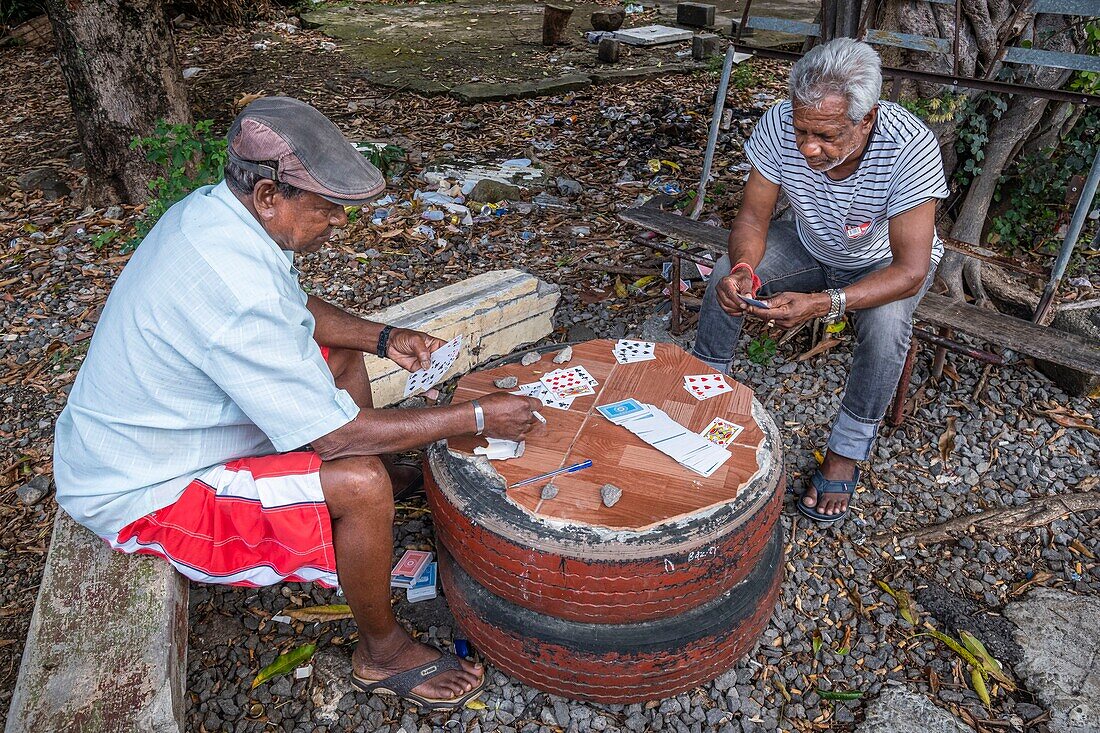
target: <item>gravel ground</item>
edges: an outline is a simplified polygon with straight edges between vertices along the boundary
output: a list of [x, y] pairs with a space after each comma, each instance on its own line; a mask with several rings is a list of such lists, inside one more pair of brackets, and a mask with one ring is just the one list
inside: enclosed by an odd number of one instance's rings
[[[876, 580], [913, 593], [924, 616], [942, 630], [955, 616], [996, 611], [1027, 581], [1095, 595], [1100, 589], [1096, 512], [999, 537], [976, 537], [904, 551], [880, 549], [870, 537], [1063, 492], [1097, 471], [1100, 442], [1093, 432], [1060, 426], [1036, 410], [1055, 405], [1088, 414], [1092, 402], [1069, 398], [1038, 373], [1020, 366], [991, 372], [985, 396], [974, 397], [981, 365], [949, 356], [953, 368], [937, 383], [930, 382], [924, 355], [914, 377], [925, 386], [911, 420], [880, 440], [851, 519], [823, 530], [785, 511], [788, 551], [783, 597], [756, 653], [711, 684], [672, 699], [625, 707], [576, 704], [535, 691], [491, 668], [485, 709], [421, 716], [403, 705], [346, 691], [347, 656], [356, 634], [350, 622], [287, 625], [270, 620], [287, 607], [340, 601], [331, 592], [292, 584], [257, 590], [192, 586], [188, 725], [190, 731], [554, 731], [849, 730], [862, 718], [863, 704], [891, 682], [932, 693], [938, 704], [971, 721], [994, 720], [1004, 731], [1043, 714], [1026, 692], [997, 694], [989, 711], [979, 703], [950, 652], [914, 632]], [[396, 140], [411, 153], [414, 168], [393, 184], [395, 195], [410, 196], [417, 166], [445, 152], [489, 161], [527, 155], [540, 158], [560, 175], [581, 183], [582, 195], [552, 190], [570, 209], [537, 209], [453, 231], [439, 230], [447, 245], [411, 236], [380, 237], [402, 220], [373, 227], [361, 220], [323, 252], [305, 259], [303, 281], [311, 291], [350, 307], [368, 311], [486, 270], [518, 266], [562, 287], [554, 340], [662, 334], [660, 284], [616, 294], [615, 278], [582, 268], [581, 259], [651, 272], [660, 265], [650, 252], [630, 243], [635, 231], [617, 223], [613, 213], [647, 191], [650, 158], [672, 160], [684, 170], [662, 168], [663, 181], [691, 182], [698, 174], [713, 76], [671, 77], [559, 97], [465, 108], [454, 102], [373, 89], [353, 78], [339, 58], [312, 56], [322, 39], [309, 32], [284, 37], [260, 27], [185, 33], [181, 46], [185, 67], [200, 57], [206, 70], [191, 87], [197, 117], [212, 116], [225, 126], [241, 93], [263, 90], [311, 97], [351, 135]], [[52, 425], [78, 367], [105, 296], [127, 257], [114, 248], [95, 249], [92, 237], [133, 217], [133, 210], [82, 210], [70, 196], [54, 201], [0, 187], [0, 295], [5, 302], [0, 328], [0, 438], [0, 715], [6, 714], [55, 510], [51, 497], [29, 505], [15, 494], [32, 476], [51, 474]], [[846, 345], [803, 363], [793, 360], [809, 346], [803, 335], [786, 344], [767, 367], [741, 362], [734, 376], [754, 389], [783, 428], [789, 488], [799, 490], [826, 438], [847, 372], [850, 350]], [[14, 174], [48, 164], [76, 191], [82, 174], [56, 62], [40, 49], [0, 49], [0, 85], [10, 96], [0, 116], [0, 142]], [[720, 149], [714, 192], [741, 180], [741, 137], [776, 92], [774, 67], [760, 66], [750, 87], [734, 92], [735, 126]], [[248, 692], [252, 678], [280, 652], [314, 640], [319, 647], [310, 679], [281, 678]], [[399, 601], [398, 615], [431, 641], [448, 644], [456, 633], [443, 601], [411, 605]], [[394, 552], [433, 545], [430, 513], [417, 503], [400, 509]], [[280, 39], [274, 51], [257, 53], [246, 42], [257, 29]], [[821, 699], [817, 690], [862, 690], [865, 699], [835, 703]], [[956, 438], [944, 461], [939, 445], [952, 417]], [[727, 218], [736, 201], [718, 198], [716, 214]], [[330, 80], [319, 95], [318, 75]]]

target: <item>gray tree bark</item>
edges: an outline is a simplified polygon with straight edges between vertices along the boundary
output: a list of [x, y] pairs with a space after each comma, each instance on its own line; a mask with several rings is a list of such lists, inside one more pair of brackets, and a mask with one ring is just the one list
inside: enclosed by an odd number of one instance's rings
[[162, 0], [46, 0], [46, 8], [57, 40], [58, 52], [88, 173], [83, 203], [98, 206], [121, 202], [138, 203], [149, 199], [148, 183], [157, 172], [141, 150], [130, 150], [131, 139], [151, 133], [158, 118], [175, 123], [190, 123], [191, 117], [165, 4]]
[[[1076, 53], [1084, 42], [1080, 27], [1073, 24], [1074, 18], [1060, 15], [1039, 15], [1015, 8], [1009, 0], [963, 0], [958, 74], [981, 78], [999, 78], [1007, 71], [1013, 82], [1049, 88], [1064, 86], [1071, 72], [1059, 69], [1014, 66], [1007, 70], [999, 58], [1005, 45], [1018, 45], [1022, 39], [1032, 40], [1035, 48]], [[989, 210], [999, 180], [1007, 165], [1024, 148], [1036, 153], [1044, 143], [1049, 147], [1076, 117], [1073, 111], [1021, 93], [1004, 98], [1008, 106], [999, 119], [989, 120], [988, 140], [984, 148], [980, 172], [971, 183], [950, 232], [950, 237], [972, 244], [981, 244]], [[876, 28], [949, 39], [954, 39], [955, 17], [954, 6], [907, 0], [885, 0], [873, 18]], [[949, 251], [941, 261], [938, 274], [954, 297], [962, 298], [966, 287], [979, 304], [992, 307], [982, 283], [980, 262]], [[953, 57], [898, 49], [883, 50], [885, 63], [950, 74], [954, 71]], [[931, 125], [940, 140], [946, 170], [950, 179], [959, 159], [955, 149], [959, 124], [954, 119]], [[910, 90], [919, 97], [937, 96], [942, 90], [936, 85], [916, 84]]]

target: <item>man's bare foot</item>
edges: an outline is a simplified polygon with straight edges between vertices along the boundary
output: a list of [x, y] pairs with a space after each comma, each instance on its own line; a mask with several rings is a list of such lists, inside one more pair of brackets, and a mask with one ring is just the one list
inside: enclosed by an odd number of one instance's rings
[[[352, 657], [353, 672], [364, 681], [375, 682], [430, 662], [440, 657], [442, 653], [438, 649], [416, 642], [402, 629], [397, 627], [384, 639], [361, 639]], [[460, 658], [462, 670], [447, 671], [412, 689], [414, 693], [425, 698], [443, 700], [458, 698], [474, 689], [481, 681], [484, 673], [481, 665]]]
[[[843, 494], [828, 494], [818, 502], [816, 490], [810, 482], [801, 500], [805, 506], [813, 508], [819, 513], [827, 515], [839, 515], [845, 511], [851, 497]], [[819, 470], [825, 479], [836, 481], [850, 481], [854, 479], [857, 465], [856, 460], [837, 455], [829, 451]]]

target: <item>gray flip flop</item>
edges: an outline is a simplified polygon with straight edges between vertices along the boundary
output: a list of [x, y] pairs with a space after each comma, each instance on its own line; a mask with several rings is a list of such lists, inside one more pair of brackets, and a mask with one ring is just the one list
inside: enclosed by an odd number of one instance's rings
[[369, 681], [352, 674], [351, 682], [357, 688], [366, 693], [395, 695], [418, 705], [422, 711], [446, 710], [461, 708], [470, 700], [475, 698], [483, 691], [485, 684], [485, 677], [483, 673], [481, 681], [474, 689], [457, 698], [443, 699], [429, 698], [412, 692], [413, 689], [433, 678], [449, 671], [462, 669], [459, 659], [455, 655], [441, 650], [441, 656], [433, 661], [377, 681]]

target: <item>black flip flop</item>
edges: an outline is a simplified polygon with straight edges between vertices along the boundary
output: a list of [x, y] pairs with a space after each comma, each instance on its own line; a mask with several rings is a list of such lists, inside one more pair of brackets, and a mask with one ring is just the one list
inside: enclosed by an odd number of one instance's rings
[[[824, 495], [835, 494], [842, 494], [853, 497], [860, 478], [860, 470], [856, 468], [853, 478], [849, 481], [837, 481], [825, 479], [819, 470], [815, 470], [811, 478], [811, 484], [816, 491], [818, 502]], [[817, 511], [815, 507], [807, 506], [800, 496], [797, 503], [798, 510], [804, 515], [822, 524], [832, 524], [848, 515], [852, 499], [841, 513], [829, 515]]]
[[418, 705], [421, 711], [451, 710], [461, 708], [469, 701], [479, 696], [485, 687], [486, 680], [484, 671], [480, 683], [472, 690], [457, 698], [445, 699], [428, 698], [412, 692], [414, 688], [439, 675], [449, 671], [462, 669], [459, 658], [451, 653], [441, 650], [441, 656], [431, 662], [378, 681], [369, 681], [352, 674], [351, 681], [354, 686], [364, 692], [373, 694], [394, 695]]

